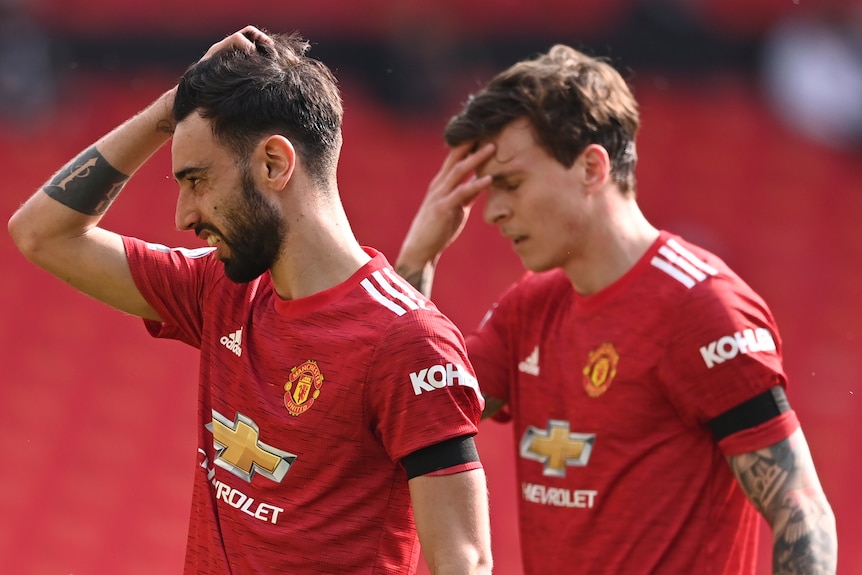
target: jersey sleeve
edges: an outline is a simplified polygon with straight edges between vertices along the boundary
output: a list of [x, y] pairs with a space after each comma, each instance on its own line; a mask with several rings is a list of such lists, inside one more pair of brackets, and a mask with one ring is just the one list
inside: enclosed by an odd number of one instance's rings
[[397, 461], [418, 450], [452, 438], [476, 434], [484, 402], [478, 390], [475, 374], [466, 354], [463, 337], [454, 325], [438, 312], [430, 309], [419, 309], [399, 317], [383, 335], [369, 371], [370, 384], [366, 398], [372, 426], [390, 457]]
[[162, 321], [144, 320], [147, 330], [155, 337], [176, 339], [200, 348], [203, 317], [201, 296], [212, 252], [211, 248], [190, 249], [180, 248], [171, 248], [129, 237], [123, 237], [124, 245], [134, 281], [145, 299], [161, 317]]
[[[761, 298], [739, 279], [731, 276], [718, 276], [693, 288], [676, 311], [667, 350], [659, 364], [661, 379], [667, 387], [666, 392], [683, 419], [694, 425], [703, 424], [750, 399], [776, 386], [787, 387], [787, 378], [783, 368], [780, 336], [772, 314]], [[764, 425], [760, 431], [754, 429], [732, 435], [721, 444], [733, 445], [735, 451], [759, 449], [775, 442], [775, 426]], [[785, 425], [781, 428], [793, 432], [792, 428]]]
[[504, 422], [510, 419], [508, 407], [511, 395], [512, 375], [511, 362], [515, 354], [510, 333], [517, 320], [517, 283], [510, 286], [489, 309], [478, 326], [467, 338], [468, 353], [477, 375], [481, 394], [502, 402], [506, 405], [493, 418]]

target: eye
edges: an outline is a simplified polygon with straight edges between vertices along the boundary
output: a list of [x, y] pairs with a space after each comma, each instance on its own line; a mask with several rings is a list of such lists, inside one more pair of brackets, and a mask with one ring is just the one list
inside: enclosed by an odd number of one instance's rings
[[494, 182], [494, 186], [498, 189], [502, 191], [513, 191], [517, 190], [520, 185], [520, 180], [508, 179], [502, 179]]
[[188, 176], [187, 180], [189, 187], [192, 191], [199, 191], [198, 188], [200, 184], [204, 181], [204, 178], [196, 176]]

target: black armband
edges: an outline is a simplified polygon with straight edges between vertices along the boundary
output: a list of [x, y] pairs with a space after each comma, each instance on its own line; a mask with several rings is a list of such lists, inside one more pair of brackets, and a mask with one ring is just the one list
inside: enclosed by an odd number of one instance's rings
[[84, 214], [94, 216], [103, 214], [118, 195], [129, 178], [109, 164], [98, 151], [95, 146], [91, 146], [63, 167], [50, 182], [43, 187], [43, 191], [52, 198], [72, 209]]
[[709, 421], [707, 424], [717, 442], [733, 434], [762, 424], [790, 410], [789, 404], [783, 387], [776, 386], [733, 408]]
[[420, 449], [408, 455], [401, 460], [409, 479], [444, 469], [468, 463], [479, 461], [478, 453], [472, 436], [462, 436], [448, 440]]

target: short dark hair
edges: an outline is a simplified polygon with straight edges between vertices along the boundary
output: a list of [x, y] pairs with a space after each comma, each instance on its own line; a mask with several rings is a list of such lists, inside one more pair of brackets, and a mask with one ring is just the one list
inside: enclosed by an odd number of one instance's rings
[[275, 47], [257, 42], [255, 51], [249, 52], [238, 49], [225, 49], [191, 66], [180, 79], [173, 110], [177, 124], [194, 112], [211, 121], [215, 137], [229, 147], [245, 162], [260, 139], [272, 134], [281, 134], [292, 142], [310, 177], [321, 184], [329, 183], [335, 175], [342, 139], [343, 106], [335, 77], [323, 63], [306, 55], [310, 47], [310, 43], [295, 32], [290, 34], [271, 34]]
[[446, 143], [453, 147], [470, 141], [478, 143], [495, 136], [514, 120], [526, 118], [534, 131], [539, 145], [564, 166], [570, 167], [587, 146], [594, 143], [604, 146], [610, 156], [612, 177], [623, 191], [635, 190], [634, 172], [637, 159], [635, 140], [640, 123], [637, 103], [629, 87], [618, 71], [604, 60], [591, 57], [568, 46], [558, 44], [534, 59], [521, 61], [495, 76], [477, 93], [470, 96], [460, 112], [449, 121], [444, 133]]

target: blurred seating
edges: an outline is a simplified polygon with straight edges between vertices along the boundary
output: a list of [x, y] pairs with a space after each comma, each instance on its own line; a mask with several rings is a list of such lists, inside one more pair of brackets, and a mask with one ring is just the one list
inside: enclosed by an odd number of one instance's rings
[[[139, 322], [101, 307], [26, 263], [7, 240], [0, 241], [0, 256], [8, 267], [0, 284], [4, 330], [0, 330], [0, 345], [6, 358], [0, 391], [0, 419], [10, 424], [0, 443], [10, 462], [0, 470], [0, 552], [7, 572], [39, 574], [82, 572], [167, 573], [180, 571], [195, 445], [193, 422], [196, 355], [181, 345], [149, 340]], [[854, 392], [860, 370], [858, 344], [862, 329], [858, 300], [862, 287], [862, 243], [856, 222], [862, 210], [862, 164], [858, 157], [820, 146], [793, 133], [771, 116], [753, 84], [735, 77], [713, 77], [706, 81], [640, 76], [634, 88], [642, 105], [643, 125], [640, 143], [639, 193], [644, 210], [653, 221], [715, 250], [769, 300], [784, 335], [791, 400], [803, 419], [825, 487], [839, 513], [839, 529], [844, 533], [862, 533], [862, 518], [839, 510], [853, 507], [850, 479], [859, 473], [851, 437], [862, 433]], [[440, 136], [444, 118], [404, 117], [346, 86], [345, 148], [339, 177], [346, 208], [360, 239], [394, 257], [415, 207], [445, 153]], [[55, 110], [24, 132], [21, 126], [0, 126], [0, 156], [7, 167], [0, 204], [5, 215], [67, 158], [156, 96], [152, 86], [168, 86], [170, 76], [82, 78]], [[475, 324], [498, 292], [519, 274], [519, 264], [493, 229], [475, 219], [465, 230], [469, 241], [456, 244], [443, 259], [434, 299], [465, 331]], [[173, 230], [173, 183], [166, 149], [131, 182], [104, 225], [172, 245], [195, 244], [195, 238]], [[495, 488], [494, 525], [499, 575], [518, 575], [514, 530], [516, 487]], [[492, 486], [510, 479], [507, 444], [496, 445], [482, 442]], [[127, 14], [129, 27], [152, 17], [182, 23], [191, 16], [155, 1]], [[81, 8], [83, 0], [40, 1], [40, 10], [56, 5], [55, 26]], [[842, 551], [843, 574], [862, 572], [862, 550], [849, 546]], [[77, 25], [89, 26], [98, 11], [88, 2], [88, 16], [80, 15]], [[226, 14], [233, 4], [217, 1], [205, 11]]]
[[591, 33], [608, 26], [635, 0], [605, 0], [598, 2], [587, 0], [439, 0], [433, 2], [393, 2], [389, 0], [317, 0], [313, 2], [236, 2], [232, 0], [210, 0], [205, 5], [167, 0], [121, 3], [110, 0], [31, 0], [25, 8], [49, 29], [75, 34], [116, 35], [146, 33], [188, 35], [191, 29], [195, 35], [234, 31], [241, 24], [253, 23], [272, 29], [283, 26], [321, 33], [364, 37], [384, 35], [405, 20], [414, 21], [445, 17], [451, 21], [451, 26], [464, 34], [555, 32], [561, 31]]

